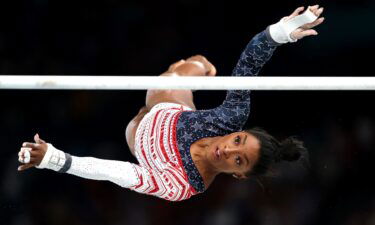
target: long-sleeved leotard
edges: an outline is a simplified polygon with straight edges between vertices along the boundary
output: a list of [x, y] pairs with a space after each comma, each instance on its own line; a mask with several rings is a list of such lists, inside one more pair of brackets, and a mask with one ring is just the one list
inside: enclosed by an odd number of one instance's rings
[[[203, 181], [191, 158], [190, 151], [191, 144], [200, 139], [205, 137], [222, 136], [234, 132], [241, 131], [247, 120], [250, 112], [250, 90], [228, 90], [225, 101], [218, 107], [213, 109], [207, 110], [188, 111], [181, 114], [177, 127], [178, 141], [180, 154], [185, 157], [185, 161], [190, 163], [183, 164], [188, 172], [190, 182], [198, 192], [203, 192], [205, 189]], [[264, 65], [271, 57], [274, 51], [279, 44], [274, 41], [270, 36], [268, 27], [267, 30], [256, 35], [249, 43], [243, 52], [236, 66], [233, 71], [232, 76], [256, 76]]]
[[[167, 103], [158, 104], [143, 118], [136, 132], [135, 152], [139, 165], [125, 162], [98, 159], [90, 157], [70, 157], [67, 153], [69, 168], [62, 169], [68, 173], [90, 179], [110, 181], [124, 187], [143, 193], [157, 196], [161, 198], [173, 201], [188, 199], [193, 195], [204, 191], [205, 189], [202, 178], [192, 160], [190, 153], [190, 147], [192, 143], [202, 138], [224, 135], [241, 130], [247, 119], [250, 111], [250, 90], [229, 90], [222, 105], [214, 109], [193, 111], [184, 106]], [[278, 44], [271, 39], [268, 29], [254, 36], [243, 52], [233, 72], [233, 76], [252, 76], [257, 75], [261, 68], [271, 57]]]

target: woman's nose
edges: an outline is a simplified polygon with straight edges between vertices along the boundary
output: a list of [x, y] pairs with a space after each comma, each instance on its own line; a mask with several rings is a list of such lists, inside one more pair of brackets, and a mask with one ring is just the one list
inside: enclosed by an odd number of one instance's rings
[[227, 146], [225, 146], [223, 153], [225, 157], [225, 158], [229, 158], [232, 154], [234, 154], [238, 153], [239, 149], [235, 147]]

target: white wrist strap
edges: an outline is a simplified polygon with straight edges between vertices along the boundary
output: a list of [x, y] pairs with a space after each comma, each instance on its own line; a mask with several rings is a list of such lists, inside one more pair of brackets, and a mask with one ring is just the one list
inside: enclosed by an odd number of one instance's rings
[[296, 16], [293, 18], [285, 22], [286, 17], [282, 19], [277, 23], [270, 26], [270, 34], [273, 39], [277, 42], [279, 43], [296, 42], [297, 40], [290, 37], [290, 35], [293, 31], [302, 26], [308, 23], [314, 22], [318, 17], [308, 8], [303, 14]]
[[53, 170], [59, 172], [65, 172], [70, 168], [71, 162], [71, 155], [67, 154], [60, 150], [56, 149], [53, 145], [48, 143], [48, 147], [46, 152], [41, 162], [36, 168], [42, 169], [45, 168]]

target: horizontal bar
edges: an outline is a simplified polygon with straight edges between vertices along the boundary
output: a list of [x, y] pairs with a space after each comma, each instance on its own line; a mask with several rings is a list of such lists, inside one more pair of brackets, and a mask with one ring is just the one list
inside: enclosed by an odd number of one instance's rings
[[40, 90], [45, 89], [50, 90], [54, 89], [61, 90], [135, 90], [158, 89], [183, 89], [206, 90], [275, 90], [375, 90], [375, 77], [237, 77], [229, 76], [211, 77], [193, 76], [189, 77], [165, 76], [49, 76], [17, 75], [0, 75], [0, 89], [36, 89]]

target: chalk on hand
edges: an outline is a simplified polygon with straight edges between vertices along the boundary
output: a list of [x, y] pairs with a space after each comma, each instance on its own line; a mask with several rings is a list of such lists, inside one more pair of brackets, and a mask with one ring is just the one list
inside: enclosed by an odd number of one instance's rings
[[28, 150], [27, 149], [24, 153], [24, 158], [23, 162], [26, 164], [30, 162], [31, 154], [30, 156], [30, 151]]

